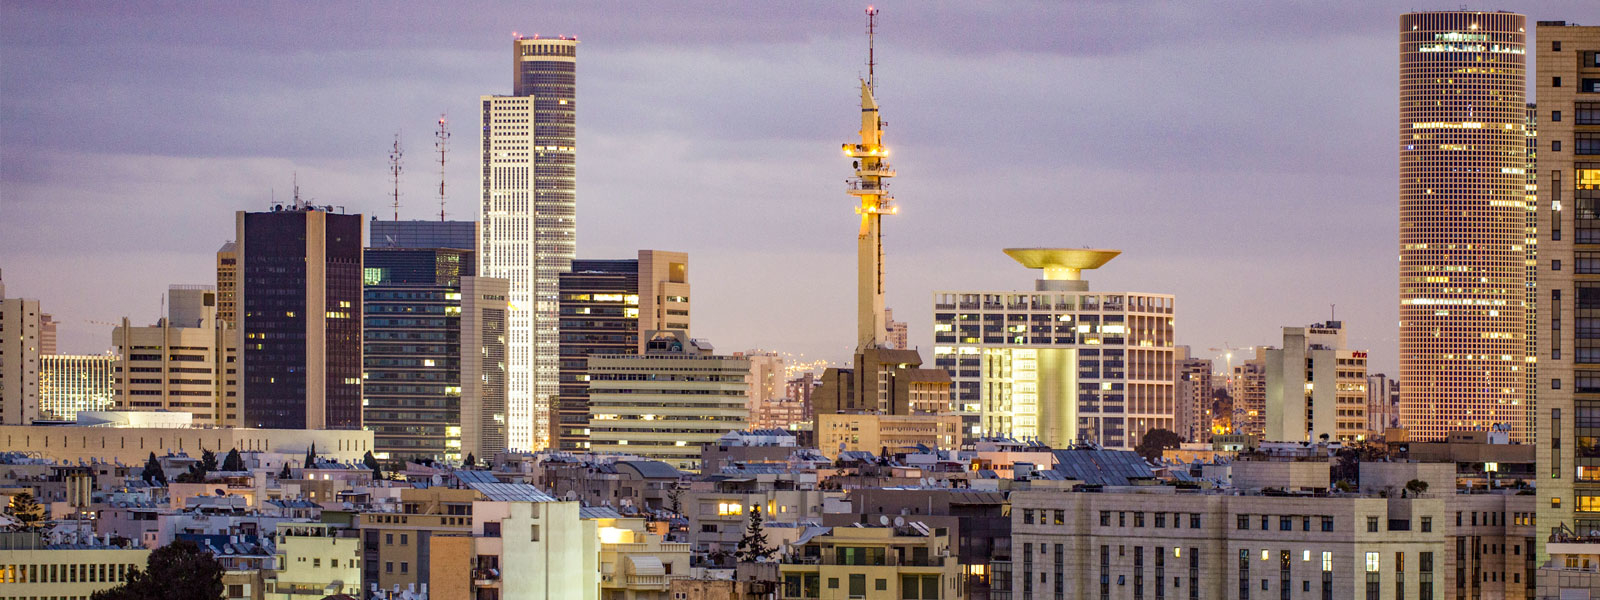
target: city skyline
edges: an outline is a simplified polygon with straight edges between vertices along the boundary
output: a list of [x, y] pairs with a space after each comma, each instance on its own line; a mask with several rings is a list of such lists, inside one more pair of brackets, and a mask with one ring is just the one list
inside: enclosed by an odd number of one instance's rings
[[[574, 35], [585, 41], [579, 125], [579, 258], [620, 258], [653, 246], [696, 256], [697, 334], [726, 350], [765, 347], [843, 362], [849, 354], [851, 286], [847, 203], [834, 184], [849, 176], [828, 148], [847, 135], [856, 93], [836, 76], [842, 67], [865, 73], [860, 32], [832, 25], [855, 16], [861, 7], [840, 2], [802, 12], [687, 9], [641, 22], [565, 7], [540, 15], [415, 12], [356, 27], [361, 12], [328, 7], [302, 27], [255, 27], [253, 19], [276, 20], [285, 9], [176, 19], [158, 12], [6, 5], [4, 52], [32, 57], [4, 62], [5, 112], [16, 117], [0, 134], [0, 250], [9, 288], [60, 319], [62, 353], [97, 353], [109, 345], [109, 329], [86, 321], [154, 321], [167, 284], [211, 282], [215, 247], [231, 238], [230, 213], [288, 200], [291, 176], [313, 200], [369, 215], [387, 214], [386, 150], [397, 128], [410, 157], [402, 186], [402, 218], [436, 215], [436, 177], [426, 167], [437, 113], [447, 112], [456, 131], [448, 169], [451, 219], [476, 218], [475, 97], [504, 92], [504, 45], [511, 34]], [[893, 160], [903, 176], [893, 192], [914, 207], [887, 224], [888, 304], [909, 324], [912, 344], [931, 351], [932, 291], [957, 287], [1005, 289], [1025, 274], [1000, 253], [1012, 246], [1118, 247], [1125, 255], [1099, 279], [1106, 289], [1142, 289], [1179, 297], [1178, 342], [1209, 358], [1209, 347], [1272, 345], [1278, 327], [1322, 320], [1333, 303], [1350, 329], [1350, 346], [1372, 351], [1371, 371], [1395, 375], [1395, 102], [1394, 7], [1374, 1], [1357, 7], [1273, 6], [1244, 16], [1188, 4], [1154, 10], [1132, 4], [1050, 8], [1038, 14], [944, 5], [922, 10], [889, 4], [878, 62], [893, 65], [878, 94], [895, 105]], [[1470, 6], [1526, 12], [1530, 21], [1581, 16], [1581, 2]], [[96, 28], [97, 44], [73, 45], [44, 34]], [[126, 61], [88, 62], [76, 53], [116, 45]], [[332, 30], [390, 27], [381, 35], [328, 36]], [[1261, 56], [1225, 69], [1214, 56]], [[950, 36], [968, 36], [969, 44], [939, 43]]]

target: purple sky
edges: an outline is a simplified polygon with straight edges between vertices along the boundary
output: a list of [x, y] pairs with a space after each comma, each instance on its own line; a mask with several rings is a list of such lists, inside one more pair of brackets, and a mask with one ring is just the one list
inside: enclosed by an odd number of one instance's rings
[[[854, 346], [854, 215], [843, 185], [850, 166], [837, 149], [859, 126], [855, 78], [865, 70], [862, 3], [498, 3], [401, 4], [0, 2], [0, 262], [9, 295], [39, 298], [61, 323], [61, 352], [96, 353], [109, 346], [110, 328], [89, 321], [154, 321], [168, 283], [214, 283], [214, 250], [233, 236], [232, 213], [286, 198], [296, 171], [304, 196], [356, 212], [389, 215], [387, 152], [397, 130], [407, 151], [401, 218], [426, 218], [437, 209], [431, 126], [442, 111], [455, 123], [448, 177], [452, 218], [476, 218], [476, 97], [509, 93], [511, 33], [579, 36], [579, 256], [627, 257], [644, 247], [690, 252], [695, 332], [725, 351], [761, 347], [844, 361]], [[1250, 2], [1229, 11], [1210, 2], [1079, 2], [993, 3], [880, 2], [879, 95], [899, 176], [893, 184], [902, 211], [885, 225], [890, 307], [911, 326], [913, 344], [930, 347], [931, 292], [943, 289], [1030, 289], [1033, 276], [1000, 252], [1010, 246], [1111, 247], [1125, 253], [1090, 279], [1094, 288], [1176, 294], [1178, 341], [1198, 348], [1276, 344], [1277, 328], [1325, 319], [1335, 303], [1356, 347], [1372, 351], [1372, 370], [1394, 373], [1396, 349], [1397, 17], [1393, 2]], [[1522, 10], [1533, 20], [1600, 21], [1592, 0], [1468, 3], [1472, 9]]]

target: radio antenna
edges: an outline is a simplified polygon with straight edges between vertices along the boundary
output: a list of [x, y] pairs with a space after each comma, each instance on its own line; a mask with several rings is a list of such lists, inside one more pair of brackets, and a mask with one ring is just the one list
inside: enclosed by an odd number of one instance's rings
[[397, 131], [391, 152], [389, 156], [390, 171], [393, 179], [393, 202], [394, 220], [398, 222], [398, 210], [400, 206], [399, 178], [402, 172], [402, 168], [401, 161], [403, 154], [400, 143], [400, 135]]
[[439, 214], [441, 222], [445, 221], [446, 216], [445, 207], [446, 203], [445, 170], [447, 146], [450, 135], [447, 129], [447, 117], [442, 112], [438, 122], [435, 145], [439, 155], [438, 161], [440, 168], [439, 197], [440, 209]]

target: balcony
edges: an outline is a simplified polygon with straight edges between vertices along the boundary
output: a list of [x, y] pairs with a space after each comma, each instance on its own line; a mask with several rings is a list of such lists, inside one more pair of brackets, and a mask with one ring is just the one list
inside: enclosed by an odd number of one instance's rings
[[501, 575], [498, 569], [488, 568], [481, 568], [472, 570], [472, 576], [473, 584], [479, 586], [485, 586], [497, 584], [500, 579]]
[[841, 566], [885, 566], [908, 567], [935, 567], [942, 568], [949, 557], [905, 558], [889, 555], [882, 561], [840, 561], [836, 556], [812, 557], [793, 557], [785, 559], [781, 564], [786, 565], [818, 565]]

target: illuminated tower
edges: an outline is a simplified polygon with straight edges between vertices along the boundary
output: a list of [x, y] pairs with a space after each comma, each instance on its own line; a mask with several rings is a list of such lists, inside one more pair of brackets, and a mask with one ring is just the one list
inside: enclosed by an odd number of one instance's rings
[[1517, 442], [1531, 442], [1525, 412], [1525, 235], [1526, 105], [1524, 16], [1505, 12], [1443, 11], [1404, 14], [1400, 19], [1400, 330], [1401, 420], [1413, 440], [1441, 440], [1449, 431], [1505, 425]]
[[548, 447], [551, 430], [551, 406], [559, 391], [558, 295], [560, 274], [568, 271], [575, 254], [575, 93], [576, 39], [517, 38], [513, 45], [513, 95], [481, 97], [481, 275], [505, 279], [510, 282], [507, 354], [507, 444], [517, 450], [536, 450]]
[[861, 124], [859, 143], [842, 145], [844, 153], [855, 160], [856, 177], [849, 181], [849, 193], [859, 198], [857, 212], [861, 217], [858, 235], [858, 351], [885, 347], [887, 340], [885, 313], [881, 216], [897, 212], [892, 197], [887, 192], [887, 179], [896, 175], [886, 159], [888, 152], [882, 143], [882, 122], [874, 96], [875, 51], [873, 46], [877, 9], [868, 8], [869, 52], [868, 77], [860, 82], [861, 96]]

